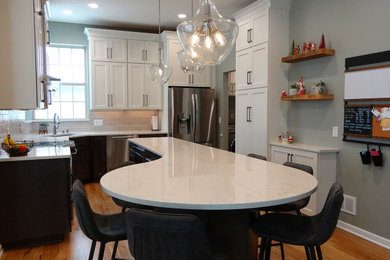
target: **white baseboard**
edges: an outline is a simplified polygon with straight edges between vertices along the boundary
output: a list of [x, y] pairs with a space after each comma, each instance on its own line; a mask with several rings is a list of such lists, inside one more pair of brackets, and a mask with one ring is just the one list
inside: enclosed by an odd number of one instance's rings
[[390, 250], [390, 239], [385, 238], [365, 230], [340, 220], [338, 220], [338, 222], [337, 227], [338, 227], [351, 233], [369, 241], [385, 248]]

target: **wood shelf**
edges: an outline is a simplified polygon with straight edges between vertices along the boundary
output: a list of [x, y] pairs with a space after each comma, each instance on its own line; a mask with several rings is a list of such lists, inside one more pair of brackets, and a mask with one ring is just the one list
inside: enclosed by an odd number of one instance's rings
[[307, 95], [298, 95], [282, 96], [281, 99], [283, 101], [302, 101], [319, 100], [332, 100], [334, 99], [334, 95], [332, 94], [309, 94]]
[[293, 55], [285, 57], [282, 58], [282, 62], [287, 63], [294, 63], [303, 61], [308, 60], [320, 58], [327, 56], [331, 56], [335, 54], [335, 50], [333, 49], [317, 49], [319, 50], [311, 51], [307, 52]]

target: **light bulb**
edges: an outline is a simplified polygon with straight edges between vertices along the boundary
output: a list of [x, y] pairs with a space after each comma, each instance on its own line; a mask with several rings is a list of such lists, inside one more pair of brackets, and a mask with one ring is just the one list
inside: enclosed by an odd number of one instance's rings
[[201, 4], [194, 18], [188, 21], [182, 22], [177, 28], [177, 33], [181, 44], [185, 52], [197, 63], [203, 66], [220, 64], [229, 54], [234, 47], [238, 31], [238, 24], [228, 19], [225, 19], [220, 15], [212, 1], [213, 0], [200, 0]]

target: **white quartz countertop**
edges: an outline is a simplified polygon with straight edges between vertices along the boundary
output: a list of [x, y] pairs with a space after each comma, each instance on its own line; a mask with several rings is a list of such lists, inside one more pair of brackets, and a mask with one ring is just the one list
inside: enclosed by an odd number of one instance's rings
[[102, 189], [111, 196], [130, 202], [151, 206], [172, 208], [213, 210], [244, 209], [275, 205], [291, 202], [308, 196], [316, 190], [318, 183], [313, 176], [305, 172], [270, 162], [260, 160], [222, 150], [169, 137], [149, 138], [131, 139], [129, 140], [161, 155], [161, 158], [150, 162], [132, 165], [114, 170], [104, 175], [100, 181]]
[[71, 156], [70, 148], [68, 147], [56, 146], [34, 146], [30, 152], [25, 156], [14, 157], [10, 157], [3, 149], [0, 149], [0, 162], [11, 161], [21, 161], [32, 160], [53, 159], [70, 158]]
[[321, 146], [312, 145], [297, 143], [287, 144], [285, 143], [273, 142], [269, 144], [272, 146], [276, 146], [290, 148], [300, 150], [313, 152], [318, 153], [324, 153], [335, 152], [339, 152], [339, 150], [340, 149], [336, 148]]
[[123, 135], [144, 135], [163, 134], [167, 134], [167, 132], [162, 131], [142, 130], [130, 130], [128, 131], [98, 131], [78, 132], [72, 132], [69, 138], [81, 137], [88, 136], [104, 136]]

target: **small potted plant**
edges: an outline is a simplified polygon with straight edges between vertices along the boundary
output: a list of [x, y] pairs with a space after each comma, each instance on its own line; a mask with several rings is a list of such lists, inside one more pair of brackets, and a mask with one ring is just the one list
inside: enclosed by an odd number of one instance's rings
[[316, 94], [325, 94], [326, 91], [325, 86], [326, 86], [325, 82], [321, 81], [317, 83], [316, 82], [315, 93]]
[[296, 95], [298, 94], [299, 86], [298, 88], [297, 84], [292, 84], [291, 86], [290, 84], [289, 95]]
[[39, 124], [39, 134], [48, 134], [48, 129], [49, 123], [47, 122], [42, 122], [40, 123]]

